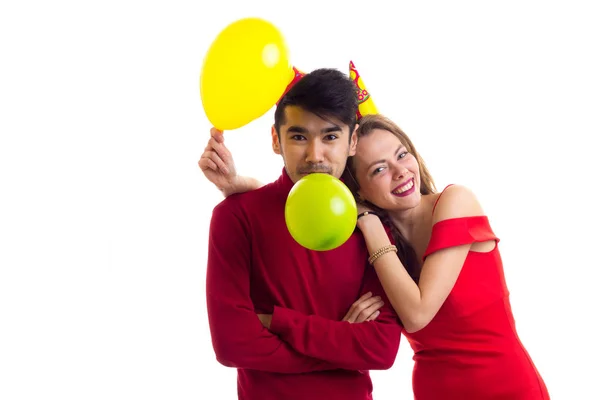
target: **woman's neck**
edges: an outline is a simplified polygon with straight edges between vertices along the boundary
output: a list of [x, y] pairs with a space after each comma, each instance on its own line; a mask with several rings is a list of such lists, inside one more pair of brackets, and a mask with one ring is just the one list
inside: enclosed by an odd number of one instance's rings
[[432, 207], [430, 204], [430, 199], [431, 195], [423, 195], [420, 202], [416, 207], [406, 210], [388, 211], [388, 214], [392, 222], [400, 232], [411, 244], [415, 245], [414, 240], [421, 236], [420, 233], [425, 230], [429, 230], [431, 223], [431, 213]]

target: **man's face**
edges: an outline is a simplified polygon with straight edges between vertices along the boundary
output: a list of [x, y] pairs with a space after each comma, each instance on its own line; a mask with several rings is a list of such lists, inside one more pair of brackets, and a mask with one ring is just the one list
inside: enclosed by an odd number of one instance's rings
[[[276, 154], [282, 155], [286, 170], [291, 179], [295, 183], [307, 174], [318, 172], [332, 174], [335, 178], [340, 178], [344, 170], [348, 156], [353, 156], [356, 150], [357, 136], [354, 128], [351, 133], [349, 127], [335, 118], [324, 119], [297, 106], [289, 106], [284, 109], [285, 123], [280, 126], [280, 139], [274, 127], [272, 128], [273, 149]], [[352, 133], [352, 139], [348, 139]]]

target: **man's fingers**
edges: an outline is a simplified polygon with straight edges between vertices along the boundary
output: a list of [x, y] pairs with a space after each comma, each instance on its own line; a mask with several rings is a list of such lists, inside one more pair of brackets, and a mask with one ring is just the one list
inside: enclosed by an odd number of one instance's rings
[[369, 320], [370, 317], [382, 307], [384, 303], [381, 301], [379, 301], [372, 304], [368, 307], [364, 309], [359, 313], [357, 319], [356, 317], [356, 322], [358, 323], [363, 322]]
[[357, 315], [358, 315], [357, 307], [360, 307], [360, 304], [367, 299], [373, 295], [373, 293], [369, 292], [368, 292], [360, 296], [350, 307], [350, 308], [342, 320], [342, 321], [346, 321], [354, 323]]
[[201, 160], [203, 159], [207, 159], [212, 161], [218, 168], [220, 170], [224, 173], [227, 174], [229, 173], [229, 170], [227, 166], [215, 151], [210, 151], [206, 152], [202, 155]]
[[[366, 309], [375, 303], [376, 303], [382, 300], [379, 296], [369, 297], [373, 295], [369, 293], [368, 296], [364, 295], [358, 300], [354, 303], [347, 314], [348, 315], [347, 320], [350, 322], [355, 322], [359, 319], [359, 315]], [[363, 320], [367, 318], [371, 314], [369, 314], [365, 316], [364, 315]], [[366, 298], [367, 299], [362, 300], [360, 299]], [[372, 311], [374, 311], [378, 308], [376, 308]]]
[[383, 304], [382, 303], [379, 297], [373, 297], [375, 298], [370, 298], [363, 302], [361, 304], [359, 307], [357, 307], [353, 315], [356, 322], [362, 322], [366, 320], [370, 315], [382, 306], [378, 306], [379, 303]]
[[353, 303], [353, 306], [358, 306], [359, 304], [372, 296], [372, 292], [368, 292], [364, 294], [358, 299]]
[[349, 310], [343, 318], [342, 321], [345, 321], [352, 322], [354, 321], [350, 321], [351, 311]]
[[198, 162], [199, 168], [203, 171], [210, 169], [216, 172], [218, 169], [217, 165], [209, 158], [201, 158]]
[[212, 150], [216, 151], [220, 158], [225, 162], [229, 162], [231, 159], [231, 154], [225, 145], [219, 142], [213, 138], [212, 137], [209, 141], [207, 148], [209, 146]]
[[376, 319], [380, 314], [380, 311], [375, 311], [368, 319], [367, 317], [367, 321], [372, 321]]
[[223, 132], [213, 127], [210, 131], [211, 137], [215, 139], [217, 142], [222, 143], [224, 142], [224, 139]]

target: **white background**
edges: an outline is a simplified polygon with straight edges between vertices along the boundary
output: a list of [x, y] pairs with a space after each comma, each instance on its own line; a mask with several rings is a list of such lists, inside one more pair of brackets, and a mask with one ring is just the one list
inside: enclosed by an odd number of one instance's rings
[[[594, 145], [600, 132], [599, 15], [591, 1], [420, 2], [357, 2], [166, 1], [39, 2], [2, 1], [0, 12], [0, 399], [235, 399], [235, 372], [215, 362], [207, 325], [204, 287], [208, 226], [212, 209], [222, 198], [204, 179], [196, 164], [210, 132], [199, 96], [199, 72], [210, 43], [227, 24], [246, 16], [259, 16], [276, 24], [285, 36], [293, 64], [305, 71], [330, 66], [346, 72], [349, 60], [354, 61], [381, 112], [394, 119], [411, 136], [432, 171], [439, 189], [452, 182], [467, 185], [478, 195], [499, 238], [519, 333], [555, 399], [598, 399], [598, 258], [598, 150]], [[250, 125], [225, 134], [240, 172], [269, 182], [279, 175], [283, 162], [269, 150], [273, 109]], [[376, 400], [411, 398], [411, 351], [405, 339], [393, 369], [373, 374]]]

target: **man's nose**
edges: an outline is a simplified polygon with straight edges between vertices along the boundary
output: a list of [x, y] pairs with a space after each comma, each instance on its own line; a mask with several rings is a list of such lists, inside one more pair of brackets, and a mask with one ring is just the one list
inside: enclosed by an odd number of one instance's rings
[[309, 142], [307, 149], [306, 158], [306, 163], [322, 163], [324, 160], [324, 145], [317, 140], [314, 140]]

